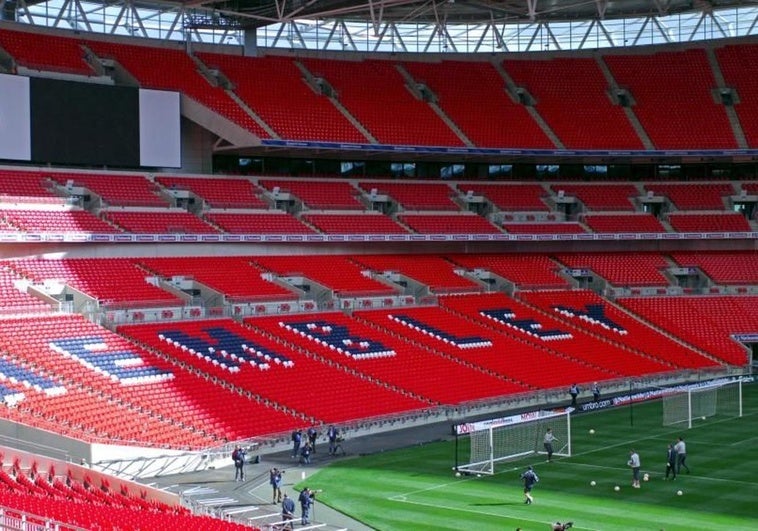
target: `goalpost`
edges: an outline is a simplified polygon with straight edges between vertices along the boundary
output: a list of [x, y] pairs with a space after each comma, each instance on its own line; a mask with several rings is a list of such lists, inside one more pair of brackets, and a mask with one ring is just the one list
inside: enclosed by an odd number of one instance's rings
[[[571, 446], [570, 410], [542, 410], [505, 417], [475, 422], [454, 425], [455, 441], [455, 470], [462, 473], [493, 474], [497, 463], [534, 454], [545, 453], [543, 443], [546, 430], [550, 427], [555, 437], [553, 444], [555, 456], [571, 456]], [[468, 441], [468, 449], [464, 443]]]
[[729, 418], [742, 417], [742, 378], [730, 381], [723, 381], [692, 385], [663, 395], [663, 425], [668, 426], [681, 424], [691, 428], [694, 420], [718, 416]]

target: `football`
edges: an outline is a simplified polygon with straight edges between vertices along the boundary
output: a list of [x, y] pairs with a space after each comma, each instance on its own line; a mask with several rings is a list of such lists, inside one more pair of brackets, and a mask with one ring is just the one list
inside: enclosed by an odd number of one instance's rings
[[461, 473], [460, 472], [456, 472], [455, 475], [457, 477], [461, 477]]
[[650, 478], [648, 474], [646, 472], [643, 476], [642, 480], [648, 482]]
[[596, 487], [596, 481], [592, 480], [590, 483], [590, 485], [594, 487], [595, 485]]
[[591, 435], [595, 433], [595, 430], [594, 429], [590, 429], [589, 432]]
[[682, 490], [678, 490], [677, 493], [678, 496], [682, 496], [683, 495], [683, 491]]
[[614, 491], [618, 492], [619, 490], [620, 492], [620, 488], [618, 485], [614, 487]]

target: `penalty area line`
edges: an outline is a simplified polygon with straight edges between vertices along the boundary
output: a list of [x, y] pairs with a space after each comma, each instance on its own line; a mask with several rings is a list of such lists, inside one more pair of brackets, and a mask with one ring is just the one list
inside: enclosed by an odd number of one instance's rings
[[[403, 503], [437, 509], [461, 512], [479, 515], [489, 516], [502, 519], [526, 521], [538, 524], [552, 525], [552, 522], [547, 522], [530, 518], [526, 518], [520, 515], [506, 514], [501, 514], [485, 511], [443, 505], [416, 501], [405, 500], [392, 500], [401, 503]], [[578, 526], [574, 524], [573, 529], [589, 531], [601, 531], [598, 529]]]

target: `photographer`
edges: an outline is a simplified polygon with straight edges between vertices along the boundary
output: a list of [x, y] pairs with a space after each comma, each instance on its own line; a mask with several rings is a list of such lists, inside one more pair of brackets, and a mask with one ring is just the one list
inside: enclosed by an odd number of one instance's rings
[[270, 483], [272, 487], [273, 491], [273, 505], [282, 501], [282, 493], [281, 489], [282, 481], [282, 474], [285, 472], [275, 467], [270, 470]]
[[301, 525], [308, 525], [310, 522], [310, 514], [311, 508], [314, 502], [317, 491], [313, 491], [307, 487], [304, 487], [299, 496], [299, 500], [301, 507]]
[[552, 526], [552, 531], [565, 531], [573, 527], [573, 522], [559, 523], [561, 522], [555, 522]]
[[240, 446], [236, 446], [231, 456], [234, 463], [235, 469], [235, 481], [244, 481], [245, 479], [244, 468], [246, 453]]

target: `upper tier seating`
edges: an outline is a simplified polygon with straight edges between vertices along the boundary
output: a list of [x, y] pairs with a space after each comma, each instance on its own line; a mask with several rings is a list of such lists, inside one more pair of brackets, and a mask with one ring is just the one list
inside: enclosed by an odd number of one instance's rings
[[621, 310], [592, 291], [586, 290], [574, 290], [572, 291], [548, 291], [522, 292], [519, 298], [539, 307], [576, 327], [586, 330], [590, 333], [603, 336], [612, 342], [646, 354], [650, 357], [663, 360], [679, 368], [694, 369], [715, 366], [716, 362], [666, 336]]
[[740, 102], [733, 107], [739, 118], [740, 125], [746, 138], [748, 147], [753, 148], [758, 147], [758, 99], [752, 96], [758, 93], [758, 44], [742, 42], [736, 45], [729, 45], [715, 49], [716, 55], [726, 86], [735, 89]]
[[93, 216], [90, 212], [81, 210], [65, 210], [61, 209], [49, 210], [1, 209], [0, 216], [4, 226], [18, 232], [33, 233], [39, 232], [72, 233], [105, 234], [123, 232], [118, 229]]
[[758, 284], [758, 252], [754, 251], [735, 251], [727, 252], [709, 251], [687, 252], [675, 252], [670, 254], [674, 261], [682, 267], [698, 267], [716, 283], [721, 284]]
[[524, 106], [514, 103], [505, 91], [505, 81], [498, 71], [488, 62], [443, 61], [439, 63], [405, 62], [401, 64], [417, 82], [425, 84], [437, 97], [437, 102], [444, 111], [472, 142], [478, 147], [506, 147], [551, 149], [555, 147], [548, 137], [531, 117]]
[[637, 214], [613, 215], [596, 215], [588, 214], [583, 217], [584, 223], [590, 227], [594, 232], [601, 233], [658, 233], [667, 232], [665, 227], [661, 223], [654, 215], [645, 213], [635, 213]]
[[315, 232], [290, 214], [279, 211], [274, 211], [262, 213], [230, 213], [209, 211], [203, 217], [211, 223], [219, 227], [225, 232], [235, 234], [311, 234]]
[[164, 234], [218, 234], [217, 230], [192, 214], [183, 210], [127, 211], [110, 210], [102, 212], [103, 218], [131, 233]]
[[589, 269], [615, 286], [669, 286], [669, 281], [661, 272], [671, 265], [664, 257], [658, 254], [636, 253], [574, 253], [556, 255], [556, 259], [572, 269]]
[[740, 333], [752, 333], [758, 330], [758, 297], [704, 297], [663, 297], [619, 299], [618, 302], [641, 317], [687, 343], [703, 350], [715, 357], [727, 363], [744, 367], [748, 363], [749, 355], [745, 347], [737, 343], [731, 336]]
[[12, 270], [4, 263], [0, 261], [0, 299], [2, 302], [0, 305], [0, 313], [5, 314], [16, 314], [29, 313], [48, 312], [52, 310], [51, 306], [39, 299], [27, 293], [16, 288], [16, 283], [24, 279]]
[[319, 231], [329, 234], [406, 234], [409, 232], [391, 218], [385, 215], [379, 214], [309, 214], [303, 215], [303, 219], [310, 224], [316, 227]]
[[155, 180], [167, 189], [187, 190], [205, 200], [210, 208], [236, 208], [267, 209], [269, 205], [257, 195], [255, 185], [245, 178], [226, 178], [222, 177], [202, 178], [170, 176], [158, 176]]
[[355, 261], [374, 271], [381, 273], [389, 271], [400, 273], [428, 286], [431, 291], [437, 293], [476, 292], [484, 291], [482, 287], [474, 282], [456, 274], [453, 265], [442, 257], [426, 255], [360, 255], [353, 257]]
[[665, 184], [649, 183], [644, 185], [645, 190], [667, 197], [678, 210], [721, 210], [725, 209], [724, 197], [736, 194], [734, 189], [729, 183], [709, 184], [697, 183]]
[[473, 191], [477, 195], [484, 196], [498, 208], [507, 211], [549, 211], [548, 205], [542, 200], [549, 195], [543, 187], [537, 184], [495, 184], [462, 183], [457, 186], [461, 193], [465, 194], [469, 191]]
[[164, 277], [182, 276], [189, 277], [221, 293], [229, 300], [240, 301], [247, 300], [252, 301], [292, 299], [296, 298], [292, 292], [274, 283], [262, 278], [261, 272], [252, 265], [250, 257], [233, 257], [223, 256], [201, 257], [185, 257], [142, 258], [134, 260], [148, 270]]
[[[392, 62], [366, 59], [359, 61], [331, 60], [324, 59], [304, 58], [300, 60], [314, 76], [325, 78], [337, 92], [339, 101], [372, 135], [381, 144], [417, 145], [428, 146], [463, 146], [463, 143], [427, 103], [416, 99], [405, 86], [406, 81]], [[388, 108], [392, 110], [391, 118], [388, 114]]]
[[520, 254], [461, 254], [448, 256], [452, 261], [468, 269], [475, 269], [479, 268], [488, 270], [514, 283], [522, 289], [539, 288], [564, 288], [569, 285], [568, 280], [558, 275], [560, 267], [546, 255], [518, 253]]
[[618, 86], [628, 89], [635, 104], [632, 109], [656, 149], [690, 149], [694, 146], [704, 149], [734, 149], [738, 147], [724, 108], [714, 102], [712, 91], [717, 85], [704, 49], [690, 49], [681, 51], [649, 53], [638, 55], [604, 55], [603, 59], [608, 66]]
[[461, 213], [445, 215], [439, 214], [402, 214], [398, 216], [399, 221], [410, 227], [414, 232], [424, 234], [498, 234], [502, 232], [486, 219], [478, 215]]
[[635, 209], [631, 200], [641, 195], [639, 191], [633, 184], [582, 184], [560, 183], [562, 184], [552, 184], [551, 189], [556, 195], [562, 190], [566, 195], [578, 198], [587, 209], [591, 211], [634, 211]]
[[211, 68], [218, 69], [234, 83], [234, 90], [248, 106], [283, 138], [292, 140], [367, 143], [368, 141], [342, 113], [324, 96], [317, 94], [304, 82], [304, 76], [292, 58], [275, 56], [247, 57], [223, 54], [197, 53], [198, 57]]
[[435, 183], [403, 183], [382, 181], [374, 182], [359, 182], [361, 189], [368, 193], [375, 188], [380, 195], [387, 195], [400, 204], [406, 210], [460, 211], [460, 207], [453, 201], [454, 190], [445, 184]]
[[[406, 334], [399, 336], [385, 330], [392, 327], [385, 314], [379, 313], [378, 318], [372, 319], [372, 314], [362, 312], [352, 317], [337, 313], [323, 313], [312, 315], [246, 319], [244, 323], [268, 332], [324, 358], [339, 367], [345, 367], [359, 375], [366, 375], [379, 386], [387, 385], [413, 396], [418, 396], [437, 404], [454, 404], [524, 391], [522, 387], [465, 365], [456, 358], [443, 356], [431, 349], [423, 348], [405, 340]], [[327, 375], [321, 380], [333, 389], [343, 389], [335, 382], [331, 382], [331, 376]], [[332, 393], [342, 399], [336, 403], [337, 407], [346, 408], [344, 396], [339, 393]], [[374, 326], [366, 324], [365, 319], [374, 322]], [[310, 385], [318, 379], [310, 376]], [[362, 397], [350, 394], [358, 400]], [[357, 345], [360, 340], [365, 347]], [[454, 380], [458, 385], [449, 385]], [[343, 352], [336, 350], [339, 345]]]
[[[283, 408], [298, 412], [326, 423], [339, 423], [423, 408], [429, 404], [424, 400], [410, 397], [335, 367], [293, 346], [294, 342], [305, 348], [315, 350], [316, 345], [305, 341], [276, 324], [281, 320], [319, 319], [315, 315], [277, 317], [268, 320], [271, 335], [258, 332], [229, 319], [157, 324], [123, 327], [120, 331], [225, 383], [255, 394]], [[247, 319], [246, 323], [258, 328], [257, 319]], [[341, 362], [345, 355], [335, 353], [335, 358]], [[276, 341], [275, 337], [280, 337], [287, 343]], [[238, 407], [231, 407], [236, 413], [240, 414]]]
[[567, 149], [643, 149], [643, 145], [626, 116], [621, 106], [613, 105], [608, 96], [608, 81], [594, 58], [577, 58], [563, 57], [544, 60], [505, 60], [503, 65], [517, 87], [525, 88], [536, 101], [535, 108]]
[[0, 47], [13, 57], [18, 64], [33, 70], [51, 70], [59, 72], [88, 76], [94, 76], [95, 72], [85, 59], [85, 53], [78, 39], [49, 35], [45, 35], [43, 39], [36, 33], [9, 30], [4, 27], [0, 32]]
[[0, 169], [0, 196], [9, 196], [8, 200], [15, 197], [41, 198], [50, 199], [56, 199], [61, 202], [60, 198], [56, 198], [45, 186], [46, 179], [41, 172], [35, 171], [16, 170]]
[[86, 43], [100, 58], [115, 59], [138, 80], [143, 87], [166, 90], [178, 91], [261, 138], [269, 138], [268, 133], [220, 87], [214, 87], [199, 73], [196, 65], [184, 49], [184, 43], [171, 43], [167, 40], [162, 48], [120, 44], [93, 40]]
[[668, 221], [673, 228], [679, 232], [738, 232], [751, 231], [752, 229], [748, 221], [742, 214], [736, 213], [710, 214], [689, 214], [673, 213], [669, 216]]
[[358, 198], [359, 192], [349, 183], [342, 181], [334, 181], [320, 180], [316, 182], [303, 180], [280, 180], [262, 179], [258, 183], [272, 193], [277, 186], [283, 192], [288, 192], [295, 195], [310, 209], [329, 210], [364, 210], [364, 206]]
[[587, 232], [581, 224], [573, 222], [556, 222], [554, 223], [504, 223], [503, 228], [507, 233], [522, 234], [578, 234]]
[[363, 268], [352, 261], [347, 256], [329, 255], [321, 256], [262, 256], [254, 258], [255, 263], [262, 268], [283, 276], [303, 276], [333, 290], [335, 296], [340, 296], [344, 297], [390, 295], [396, 294], [396, 290], [389, 286], [362, 274]]
[[[511, 298], [502, 293], [492, 293], [480, 296], [440, 297], [440, 304], [451, 311], [459, 313], [515, 339], [536, 347], [555, 356], [570, 360], [575, 364], [575, 368], [563, 376], [568, 380], [569, 374], [586, 373], [580, 381], [588, 381], [587, 376], [597, 376], [598, 371], [622, 377], [661, 373], [673, 369], [672, 364], [663, 361], [618, 345], [614, 345], [579, 328], [567, 327], [564, 323]], [[542, 370], [553, 370], [550, 364], [542, 364]], [[530, 363], [525, 358], [520, 363]], [[499, 352], [509, 352], [504, 349]]]
[[134, 206], [167, 207], [169, 202], [159, 196], [157, 186], [146, 179], [144, 175], [101, 174], [62, 172], [50, 173], [45, 175], [64, 187], [70, 182], [75, 186], [83, 187], [100, 196], [107, 205], [114, 206]]
[[148, 275], [139, 269], [130, 259], [118, 258], [82, 258], [51, 260], [38, 259], [16, 260], [5, 264], [25, 277], [40, 282], [47, 280], [60, 280], [98, 300], [101, 305], [125, 305], [131, 303], [141, 306], [150, 305], [175, 305], [183, 303], [177, 297], [145, 281]]

